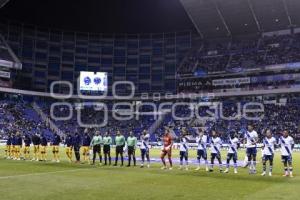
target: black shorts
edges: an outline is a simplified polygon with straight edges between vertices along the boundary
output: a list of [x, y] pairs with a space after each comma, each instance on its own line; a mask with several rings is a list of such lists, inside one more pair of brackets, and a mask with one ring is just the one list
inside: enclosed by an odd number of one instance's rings
[[237, 159], [237, 153], [228, 153], [227, 156], [227, 160], [229, 160], [233, 159], [235, 162]]
[[104, 154], [109, 154], [110, 152], [110, 145], [105, 145], [104, 144], [103, 149]]
[[98, 145], [94, 145], [93, 148], [93, 152], [96, 153], [101, 153], [101, 146], [99, 143]]
[[205, 150], [198, 149], [197, 151], [197, 155], [198, 159], [204, 158], [202, 159], [207, 160], [207, 151]]
[[267, 161], [271, 161], [272, 162], [274, 158], [274, 155], [263, 155], [262, 160], [262, 161], [266, 162]]
[[132, 155], [133, 154], [135, 153], [135, 149], [134, 146], [128, 146], [128, 154]]
[[123, 147], [125, 146], [121, 145], [123, 146], [116, 146], [116, 154], [123, 154]]
[[211, 153], [211, 157], [214, 161], [215, 158], [220, 159], [221, 159], [221, 155], [218, 153]]
[[187, 158], [188, 156], [188, 151], [180, 151], [180, 157], [184, 157]]
[[141, 149], [141, 155], [142, 157], [147, 156], [149, 156], [149, 149]]
[[282, 155], [281, 158], [282, 162], [285, 163], [292, 163], [292, 156], [286, 156]]
[[247, 156], [250, 157], [251, 156], [256, 157], [257, 153], [257, 151], [256, 147], [249, 147], [251, 148], [247, 148], [246, 151]]

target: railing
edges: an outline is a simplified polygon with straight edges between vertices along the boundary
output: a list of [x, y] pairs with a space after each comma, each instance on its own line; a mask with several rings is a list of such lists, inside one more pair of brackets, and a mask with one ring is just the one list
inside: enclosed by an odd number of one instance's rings
[[52, 130], [60, 136], [64, 136], [63, 130], [62, 132], [55, 124], [41, 109], [34, 101], [32, 104], [33, 109], [34, 109], [38, 114], [44, 122], [48, 125], [49, 125], [50, 129]]

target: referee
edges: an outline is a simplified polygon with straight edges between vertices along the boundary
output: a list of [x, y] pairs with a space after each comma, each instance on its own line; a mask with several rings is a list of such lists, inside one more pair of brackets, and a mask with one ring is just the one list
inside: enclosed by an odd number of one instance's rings
[[107, 165], [107, 157], [109, 161], [109, 165], [111, 165], [111, 157], [110, 150], [112, 142], [112, 139], [108, 132], [106, 132], [103, 138], [103, 146], [104, 160], [105, 164], [103, 165]]
[[96, 154], [98, 154], [100, 160], [100, 164], [102, 164], [101, 146], [102, 141], [102, 137], [100, 136], [100, 132], [98, 131], [97, 130], [91, 142], [90, 146], [92, 147], [93, 151], [93, 165], [95, 164]]
[[120, 154], [121, 160], [121, 165], [122, 167], [124, 162], [123, 153], [123, 149], [125, 145], [125, 137], [121, 134], [119, 130], [118, 129], [117, 134], [115, 138], [116, 146], [116, 155], [115, 162], [114, 166], [117, 166], [118, 162], [118, 158]]
[[127, 139], [128, 153], [128, 163], [127, 167], [130, 167], [131, 163], [131, 159], [133, 159], [134, 166], [136, 166], [136, 161], [135, 152], [137, 143], [137, 139], [134, 135], [132, 131], [130, 131], [129, 136]]

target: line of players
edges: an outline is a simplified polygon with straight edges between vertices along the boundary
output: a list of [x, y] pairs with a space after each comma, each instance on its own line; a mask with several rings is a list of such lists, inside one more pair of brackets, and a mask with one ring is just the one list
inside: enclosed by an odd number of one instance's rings
[[[67, 134], [64, 142], [66, 154], [70, 162], [73, 162], [73, 151], [75, 155], [75, 163], [80, 163], [80, 150], [83, 156], [82, 164], [83, 163], [95, 164], [97, 154], [99, 156], [100, 164], [104, 161], [104, 165], [111, 164], [112, 161], [111, 156], [112, 137], [107, 133], [102, 137], [97, 130], [92, 138], [88, 135], [88, 130], [86, 129], [82, 138], [77, 132], [73, 135]], [[47, 153], [48, 143], [47, 138], [43, 135], [35, 134], [31, 137], [26, 134], [23, 138], [20, 133], [16, 131], [16, 134], [9, 135], [6, 144], [5, 155], [6, 159], [21, 160], [21, 153], [23, 153], [22, 160], [43, 161], [47, 161]], [[115, 139], [116, 148], [116, 154], [114, 166], [118, 165], [119, 156], [121, 161], [121, 166], [124, 166], [124, 148], [126, 145], [128, 156], [128, 166], [131, 166], [131, 162], [133, 159], [133, 165], [136, 166], [136, 160], [135, 153], [138, 141], [131, 130], [127, 139], [122, 135], [120, 131], [117, 131]], [[144, 130], [141, 136], [141, 143], [140, 147], [142, 160], [141, 167], [144, 167], [145, 160], [147, 160], [147, 167], [150, 167], [149, 144], [150, 135]], [[49, 145], [52, 147], [53, 158], [52, 162], [60, 162], [59, 157], [59, 146], [62, 141], [60, 136], [55, 133]], [[30, 156], [30, 150], [31, 144], [33, 147], [33, 156], [31, 160]], [[102, 145], [103, 147], [104, 159], [102, 158]], [[90, 159], [90, 155], [94, 156]], [[90, 163], [91, 159], [92, 163]]]
[[[237, 167], [238, 153], [238, 149], [241, 143], [243, 143], [246, 149], [247, 163], [245, 167], [249, 166], [249, 174], [256, 174], [257, 153], [258, 135], [256, 131], [254, 130], [253, 125], [248, 125], [248, 129], [244, 136], [240, 141], [237, 134], [233, 134], [229, 135], [228, 142], [228, 149], [226, 163], [226, 168], [223, 172], [222, 166], [221, 151], [222, 141], [217, 132], [212, 129], [211, 136], [205, 135], [203, 131], [199, 129], [199, 134], [196, 140], [198, 144], [197, 154], [198, 166], [195, 170], [200, 170], [200, 159], [203, 158], [206, 167], [206, 171], [212, 172], [214, 165], [214, 161], [217, 160], [219, 165], [220, 172], [229, 173], [230, 162], [232, 159], [234, 167], [234, 173], [237, 173], [238, 165]], [[276, 147], [280, 147], [281, 155], [281, 159], [283, 163], [284, 167], [284, 172], [283, 176], [289, 177], [287, 176], [293, 177], [292, 153], [294, 146], [294, 142], [293, 138], [289, 135], [288, 130], [284, 130], [279, 138], [275, 139], [272, 133], [269, 129], [265, 131], [265, 135], [262, 141], [263, 146], [262, 149], [262, 157], [263, 171], [261, 175], [264, 176], [266, 175], [267, 167], [267, 162], [269, 162], [269, 176], [272, 176], [274, 156]], [[183, 166], [183, 160], [185, 160], [186, 169], [188, 169], [188, 140], [184, 131], [180, 139], [180, 170]], [[209, 165], [207, 154], [207, 150], [210, 146], [211, 156]]]
[[[246, 147], [247, 161], [247, 165], [249, 168], [249, 174], [256, 174], [256, 166], [258, 135], [252, 125], [248, 125], [248, 129], [241, 141], [236, 134], [231, 134], [228, 139], [229, 146], [227, 155], [225, 172], [222, 168], [221, 150], [222, 142], [217, 132], [213, 130], [210, 135], [206, 135], [203, 130], [199, 129], [196, 141], [198, 145], [197, 150], [198, 167], [194, 170], [200, 170], [201, 159], [203, 159], [206, 171], [213, 172], [215, 159], [218, 161], [220, 172], [228, 173], [231, 159], [233, 161], [234, 173], [237, 173], [238, 166], [237, 163], [238, 157], [237, 153], [241, 143]], [[93, 155], [91, 164], [95, 164], [97, 154], [102, 165], [102, 157], [101, 148], [103, 145], [104, 161], [104, 165], [111, 164], [111, 151], [112, 139], [107, 132], [102, 138], [98, 130], [91, 139], [86, 129], [82, 138], [76, 132], [74, 136], [68, 134], [65, 140], [66, 154], [70, 162], [72, 162], [73, 149], [75, 153], [76, 163], [80, 163], [80, 148], [83, 156], [83, 162], [90, 162], [89, 154]], [[262, 176], [266, 176], [267, 166], [267, 162], [269, 162], [269, 176], [272, 176], [274, 155], [276, 146], [280, 147], [281, 153], [281, 157], [284, 167], [284, 176], [288, 176], [293, 177], [292, 154], [294, 146], [294, 140], [285, 129], [279, 138], [275, 139], [270, 130], [266, 130], [263, 140], [262, 157], [263, 171]], [[116, 148], [114, 166], [118, 165], [119, 155], [121, 160], [121, 167], [124, 163], [124, 147], [127, 146], [128, 160], [128, 166], [130, 166], [133, 159], [133, 165], [136, 166], [136, 160], [135, 153], [137, 146], [137, 139], [131, 131], [127, 140], [118, 130], [115, 139]], [[23, 140], [24, 144], [23, 152], [24, 154], [24, 159], [29, 159], [30, 149], [31, 142], [33, 145], [34, 153], [33, 160], [46, 161], [47, 144], [47, 139], [43, 136], [34, 135], [32, 138], [25, 136]], [[169, 162], [169, 170], [173, 168], [172, 157], [173, 137], [167, 128], [162, 139], [163, 145], [161, 153], [162, 169], [167, 169], [165, 158], [167, 155]], [[16, 160], [20, 160], [22, 141], [21, 135], [17, 132], [14, 136], [7, 138], [6, 158], [11, 158]], [[189, 141], [187, 137], [187, 132], [183, 129], [180, 139], [180, 169], [183, 169], [185, 160], [185, 169], [189, 170], [188, 155], [189, 149], [188, 145]], [[141, 135], [141, 143], [140, 147], [142, 160], [141, 167], [144, 167], [145, 159], [147, 159], [147, 167], [150, 167], [149, 146], [150, 135], [145, 131]], [[55, 133], [51, 142], [54, 162], [59, 162], [59, 145], [61, 141], [60, 137]], [[211, 154], [209, 164], [207, 153], [209, 147]]]

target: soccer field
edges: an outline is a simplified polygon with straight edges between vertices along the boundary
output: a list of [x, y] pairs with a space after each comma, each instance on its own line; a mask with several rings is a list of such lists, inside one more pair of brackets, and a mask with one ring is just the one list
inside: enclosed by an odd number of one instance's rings
[[[1, 147], [0, 174], [0, 200], [16, 200], [20, 199], [27, 200], [47, 200], [60, 199], [64, 200], [105, 199], [161, 199], [165, 200], [172, 199], [226, 199], [299, 199], [300, 176], [300, 172], [299, 168], [300, 164], [299, 153], [294, 153], [294, 170], [295, 178], [290, 178], [282, 177], [283, 170], [280, 160], [279, 151], [276, 155], [273, 177], [260, 177], [262, 167], [260, 162], [258, 165], [258, 175], [248, 175], [248, 169], [239, 168], [239, 174], [233, 174], [231, 168], [231, 173], [227, 174], [222, 174], [216, 169], [213, 173], [206, 172], [203, 168], [199, 171], [194, 171], [195, 166], [191, 165], [189, 171], [179, 171], [176, 163], [172, 171], [160, 169], [160, 163], [153, 163], [150, 169], [135, 167], [135, 168], [104, 166], [91, 166], [87, 164], [71, 164], [67, 162], [63, 149], [60, 150], [62, 163], [19, 161], [7, 160], [3, 159], [5, 150]], [[151, 156], [159, 158], [159, 150], [151, 150]], [[190, 158], [195, 158], [197, 152], [190, 150]], [[243, 160], [244, 156], [244, 151], [240, 151], [239, 156], [239, 160]], [[174, 150], [173, 157], [178, 157], [178, 151]], [[48, 159], [53, 158], [49, 150]], [[225, 152], [223, 152], [223, 163], [225, 159]]]

